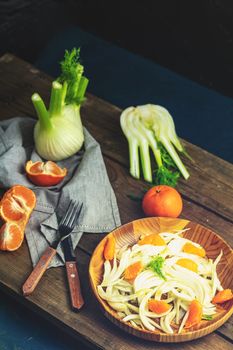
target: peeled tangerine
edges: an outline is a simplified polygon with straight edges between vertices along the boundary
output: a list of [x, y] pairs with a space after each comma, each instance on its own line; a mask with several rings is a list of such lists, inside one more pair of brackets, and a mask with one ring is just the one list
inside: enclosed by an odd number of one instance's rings
[[191, 243], [187, 242], [183, 247], [183, 252], [191, 254], [197, 255], [201, 257], [205, 257], [206, 255], [205, 249], [204, 248], [200, 246], [201, 247], [198, 247]]
[[198, 271], [198, 266], [195, 262], [190, 259], [184, 258], [182, 258], [178, 260], [177, 259], [176, 264], [177, 264], [185, 268], [197, 273]]
[[11, 251], [15, 250], [19, 248], [23, 241], [25, 228], [28, 221], [31, 213], [35, 206], [36, 202], [36, 197], [33, 191], [25, 187], [20, 185], [16, 185], [9, 189], [4, 195], [0, 202], [0, 216], [5, 222], [0, 229], [0, 250], [7, 250]]
[[156, 313], [157, 314], [161, 314], [167, 312], [172, 307], [169, 304], [162, 300], [158, 300], [152, 299], [148, 301], [148, 309], [152, 312]]
[[143, 267], [141, 263], [142, 262], [136, 262], [127, 267], [124, 274], [124, 278], [129, 281], [133, 281], [141, 271], [142, 271]]
[[107, 238], [106, 243], [104, 249], [104, 256], [105, 260], [112, 260], [114, 258], [115, 250], [115, 240], [114, 236], [110, 234]]
[[6, 222], [0, 229], [0, 250], [14, 251], [20, 247], [23, 241], [24, 236], [24, 232], [22, 228], [18, 224], [10, 222]]
[[158, 246], [162, 246], [166, 245], [166, 244], [163, 238], [158, 234], [149, 234], [151, 235], [146, 235], [141, 238], [138, 242], [139, 245], [144, 245], [148, 244]]
[[196, 325], [201, 322], [203, 312], [202, 310], [202, 306], [200, 302], [196, 299], [192, 301], [189, 307], [189, 312], [188, 317], [185, 324], [185, 328], [190, 328]]
[[53, 186], [59, 183], [63, 180], [67, 173], [67, 169], [65, 168], [61, 168], [55, 163], [51, 161], [43, 162], [39, 161], [33, 163], [31, 160], [27, 162], [26, 167], [26, 171], [28, 179], [34, 184], [40, 186]]
[[232, 299], [233, 298], [233, 294], [231, 290], [232, 289], [224, 289], [226, 290], [219, 291], [215, 296], [212, 301], [212, 303], [216, 304], [223, 303]]

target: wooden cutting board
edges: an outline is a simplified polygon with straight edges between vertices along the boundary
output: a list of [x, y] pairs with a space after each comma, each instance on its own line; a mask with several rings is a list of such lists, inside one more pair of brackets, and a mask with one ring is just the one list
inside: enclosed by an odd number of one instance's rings
[[[85, 234], [80, 241], [77, 253], [77, 259], [86, 305], [79, 313], [72, 312], [70, 307], [68, 287], [66, 281], [64, 268], [51, 269], [47, 271], [33, 295], [27, 298], [22, 297], [21, 287], [32, 268], [28, 250], [26, 243], [17, 251], [12, 253], [0, 253], [0, 289], [4, 292], [9, 294], [27, 307], [51, 321], [73, 336], [86, 343], [93, 348], [124, 350], [136, 350], [150, 349], [156, 346], [157, 349], [174, 349], [173, 344], [155, 344], [135, 338], [120, 330], [106, 319], [102, 315], [90, 290], [88, 275], [88, 266], [91, 254], [99, 241], [103, 238], [104, 234]], [[189, 143], [184, 141], [186, 148], [196, 163], [186, 162], [191, 174], [189, 181], [181, 180], [178, 189], [184, 198], [184, 209], [181, 217], [198, 222], [212, 229], [223, 237], [233, 247], [233, 165]], [[88, 94], [87, 100], [81, 111], [83, 123], [100, 144], [102, 149], [109, 177], [117, 198], [123, 224], [143, 216], [139, 203], [131, 200], [128, 196], [131, 194], [138, 195], [146, 186], [144, 182], [134, 180], [128, 173], [128, 148], [127, 143], [121, 132], [119, 123], [120, 109], [94, 96]], [[37, 91], [48, 100], [50, 89], [51, 78], [39, 71], [31, 65], [9, 54], [0, 57], [0, 120], [16, 116], [33, 116], [34, 112], [30, 99], [32, 93]], [[231, 349], [233, 337], [233, 323], [232, 319], [215, 332], [201, 339], [179, 345], [179, 349], [206, 349]]]

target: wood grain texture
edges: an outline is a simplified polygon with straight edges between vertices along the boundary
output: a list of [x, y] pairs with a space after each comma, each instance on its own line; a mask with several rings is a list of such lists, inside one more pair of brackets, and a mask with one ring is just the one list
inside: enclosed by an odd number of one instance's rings
[[22, 287], [23, 295], [27, 296], [33, 293], [35, 289], [42, 277], [51, 261], [56, 254], [56, 250], [49, 246], [44, 253], [40, 258], [38, 262], [32, 271], [27, 279], [24, 283]]
[[[105, 236], [105, 234], [83, 234], [79, 245], [82, 250], [78, 249], [78, 265], [83, 293], [86, 303], [78, 314], [71, 311], [69, 292], [64, 268], [51, 269], [47, 271], [33, 294], [27, 298], [23, 298], [21, 290], [23, 284], [32, 269], [27, 247], [25, 243], [19, 250], [10, 254], [0, 252], [0, 289], [12, 295], [25, 305], [53, 322], [67, 331], [71, 335], [80, 339], [94, 348], [121, 350], [140, 350], [151, 349], [151, 343], [133, 337], [115, 327], [99, 312], [99, 308], [90, 291], [88, 280], [88, 268], [89, 258], [97, 244]], [[186, 146], [196, 161], [195, 165], [196, 171], [192, 176], [196, 179], [190, 188], [181, 187], [184, 200], [184, 209], [181, 217], [201, 223], [217, 232], [231, 244], [233, 244], [233, 228], [229, 214], [231, 207], [228, 202], [224, 203], [224, 193], [232, 190], [232, 165], [186, 142]], [[140, 195], [145, 187], [144, 181], [136, 181], [128, 175], [128, 156], [126, 140], [120, 135], [119, 122], [120, 109], [94, 96], [88, 95], [87, 103], [82, 110], [83, 121], [96, 139], [100, 142], [110, 180], [115, 191], [123, 224], [143, 216], [140, 203], [131, 201], [127, 196], [131, 193]], [[31, 65], [7, 53], [0, 60], [0, 119], [6, 119], [17, 115], [26, 116], [34, 116], [34, 111], [29, 97], [37, 90], [48, 103], [51, 78]], [[233, 324], [231, 319], [215, 332], [202, 339], [178, 345], [183, 350], [211, 350], [216, 348], [230, 350], [232, 345], [227, 339], [232, 339]], [[215, 193], [208, 192], [208, 182], [206, 178], [216, 179], [214, 184], [221, 186], [222, 198], [214, 201]], [[165, 350], [173, 348], [172, 344], [157, 344], [156, 348]], [[206, 177], [199, 181], [199, 169]], [[201, 196], [205, 197], [207, 192], [207, 199], [198, 201]], [[203, 191], [202, 187], [202, 181], [206, 183]]]
[[[81, 339], [91, 346], [95, 349], [118, 350], [151, 350], [152, 344], [144, 340], [132, 336], [124, 332], [107, 320], [101, 312], [98, 304], [93, 296], [88, 280], [88, 267], [90, 260], [89, 256], [79, 249], [77, 255], [77, 264], [79, 268], [81, 284], [83, 288], [83, 292], [86, 302], [82, 310], [78, 313], [72, 311], [70, 307], [69, 291], [67, 286], [65, 269], [61, 267], [47, 270], [40, 283], [33, 294], [27, 298], [21, 297], [21, 287], [23, 282], [31, 270], [31, 264], [28, 249], [25, 241], [20, 249], [12, 254], [1, 252], [0, 257], [0, 290], [5, 293], [8, 293], [24, 305], [53, 323], [64, 330], [71, 336]], [[213, 333], [202, 339], [198, 339], [188, 343], [182, 343], [178, 346], [180, 350], [211, 350], [217, 348], [224, 350], [231, 350], [232, 344], [217, 334]], [[162, 350], [167, 350], [176, 349], [170, 344], [157, 344], [155, 349]], [[8, 270], [3, 266], [7, 264]]]
[[[187, 159], [183, 159], [191, 175], [188, 181], [181, 180], [178, 187], [179, 190], [184, 197], [226, 219], [233, 222], [233, 183], [232, 179], [233, 169], [233, 165], [183, 140], [185, 146], [193, 158], [195, 162], [191, 163]], [[25, 115], [35, 116], [32, 104], [30, 102], [30, 97], [35, 91], [39, 91], [43, 98], [48, 102], [50, 90], [51, 78], [36, 69], [31, 65], [9, 54], [7, 54], [0, 59], [0, 80], [2, 88], [0, 88], [1, 99], [0, 102], [0, 118], [11, 118], [17, 111], [18, 115]], [[103, 154], [122, 165], [128, 169], [128, 147], [127, 142], [120, 129], [119, 118], [121, 110], [117, 107], [92, 95], [88, 94], [87, 100], [81, 111], [82, 119], [84, 124], [100, 144]]]
[[[187, 198], [200, 205], [211, 210], [217, 214], [221, 215], [231, 221], [233, 216], [233, 205], [232, 201], [233, 193], [233, 184], [231, 176], [233, 172], [233, 165], [223, 161], [213, 155], [209, 155], [208, 151], [202, 151], [199, 147], [191, 145], [187, 142], [183, 141], [184, 144], [194, 161], [193, 163], [181, 156], [190, 173], [190, 177], [188, 181], [181, 179], [178, 188], [181, 194]], [[82, 111], [82, 119], [87, 126], [91, 133], [95, 134], [96, 139], [100, 142], [103, 153], [110, 158], [118, 162], [128, 169], [128, 146], [120, 128], [119, 121], [121, 110], [115, 107], [111, 109], [111, 105], [98, 99], [90, 97], [87, 102]], [[102, 116], [101, 120], [97, 119], [97, 114]], [[96, 126], [96, 120], [98, 120], [98, 124]], [[106, 126], [106, 119], [108, 122]]]
[[76, 311], [80, 310], [83, 306], [84, 302], [82, 294], [81, 287], [78, 270], [77, 266], [75, 261], [65, 262], [67, 278], [68, 279], [69, 289], [71, 301], [71, 305], [73, 310]]
[[[141, 196], [142, 195], [142, 191], [145, 187], [145, 183], [142, 181], [136, 181], [128, 175], [128, 170], [112, 160], [104, 156], [104, 158], [110, 180], [116, 195], [119, 206], [120, 213], [122, 224], [126, 223], [133, 220], [144, 217], [144, 214], [141, 207], [141, 203], [138, 201], [132, 201], [129, 197], [130, 194]], [[188, 199], [183, 199], [183, 209], [181, 217], [185, 219], [188, 218], [193, 221], [198, 222], [211, 229], [220, 235], [233, 247], [233, 225], [229, 222], [218, 216], [212, 212], [194, 203]], [[86, 234], [82, 238], [79, 245], [91, 255], [95, 247], [104, 236], [104, 234], [92, 234], [90, 235]]]
[[[208, 258], [215, 259], [219, 254], [222, 249], [223, 256], [217, 268], [217, 272], [223, 288], [229, 288], [233, 289], [233, 277], [232, 273], [233, 267], [233, 251], [227, 243], [219, 236], [212, 231], [199, 224], [180, 219], [162, 218], [148, 218], [140, 219], [124, 225], [111, 232], [109, 235], [113, 235], [116, 241], [116, 249], [120, 249], [125, 246], [131, 246], [137, 242], [141, 235], [146, 235], [154, 233], [171, 232], [185, 228], [189, 228], [189, 230], [183, 234], [184, 237], [202, 245], [205, 248]], [[181, 334], [166, 334], [157, 330], [153, 332], [132, 326], [130, 323], [122, 321], [114, 310], [109, 306], [107, 302], [100, 297], [97, 290], [97, 286], [102, 282], [103, 274], [104, 261], [103, 252], [108, 235], [98, 244], [92, 256], [89, 267], [89, 273], [92, 289], [97, 299], [101, 306], [106, 317], [121, 328], [129, 333], [148, 340], [160, 342], [167, 342], [171, 343], [180, 342], [196, 339], [204, 336], [212, 332], [223, 324], [233, 314], [233, 300], [226, 303], [222, 304], [222, 310], [218, 312], [212, 321], [201, 321], [200, 325], [194, 327], [189, 331], [185, 331]]]

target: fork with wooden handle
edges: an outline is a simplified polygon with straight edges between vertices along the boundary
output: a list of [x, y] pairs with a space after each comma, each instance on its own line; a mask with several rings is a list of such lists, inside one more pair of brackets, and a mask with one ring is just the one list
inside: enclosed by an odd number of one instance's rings
[[70, 234], [73, 230], [76, 225], [80, 215], [83, 205], [80, 205], [74, 201], [70, 201], [68, 208], [58, 227], [59, 238], [53, 246], [49, 246], [39, 260], [37, 264], [23, 285], [22, 289], [24, 296], [30, 295], [35, 289], [47, 268], [53, 257], [55, 256], [57, 247], [60, 241], [64, 254], [65, 258], [65, 262], [67, 277], [70, 293], [72, 308], [75, 310], [79, 310], [83, 306], [84, 302], [81, 291], [79, 276], [75, 258], [72, 253]]

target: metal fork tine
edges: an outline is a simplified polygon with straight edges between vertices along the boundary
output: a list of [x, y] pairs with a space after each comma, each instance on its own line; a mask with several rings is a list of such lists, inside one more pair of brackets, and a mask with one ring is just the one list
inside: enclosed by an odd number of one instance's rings
[[63, 225], [67, 219], [67, 218], [69, 215], [71, 209], [72, 201], [70, 201], [65, 215], [63, 217], [59, 225]]
[[66, 220], [65, 220], [64, 224], [65, 226], [69, 226], [70, 221], [73, 215], [73, 214], [75, 207], [75, 202], [71, 200], [71, 205], [69, 213]]
[[83, 203], [81, 203], [81, 205], [75, 201], [71, 200], [68, 206], [67, 211], [65, 215], [62, 219], [59, 225], [59, 230], [63, 231], [64, 234], [63, 235], [68, 233], [72, 231], [76, 225], [82, 209], [83, 207]]

